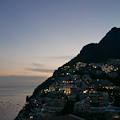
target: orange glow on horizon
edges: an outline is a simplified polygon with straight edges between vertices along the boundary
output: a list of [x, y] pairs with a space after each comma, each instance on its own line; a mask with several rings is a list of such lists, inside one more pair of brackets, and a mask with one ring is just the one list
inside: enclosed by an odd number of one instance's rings
[[13, 71], [6, 72], [2, 71], [4, 72], [0, 72], [0, 76], [36, 76], [47, 77], [47, 78], [51, 76], [52, 76], [53, 73], [47, 73], [43, 72], [45, 73], [37, 72], [31, 72], [33, 71], [28, 72], [24, 71], [26, 72], [11, 72]]

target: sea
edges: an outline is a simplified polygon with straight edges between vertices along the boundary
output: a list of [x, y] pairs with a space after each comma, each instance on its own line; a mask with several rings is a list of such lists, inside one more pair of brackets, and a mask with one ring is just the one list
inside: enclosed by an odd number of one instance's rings
[[0, 86], [0, 120], [14, 120], [15, 118], [18, 114], [21, 109], [22, 109], [26, 102], [26, 98], [27, 94], [28, 96], [32, 95], [32, 94], [34, 90], [37, 86]]

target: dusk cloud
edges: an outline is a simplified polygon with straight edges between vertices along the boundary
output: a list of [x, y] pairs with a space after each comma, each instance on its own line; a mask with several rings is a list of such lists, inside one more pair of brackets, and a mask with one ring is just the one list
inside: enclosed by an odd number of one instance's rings
[[36, 63], [32, 63], [32, 65], [39, 67], [45, 67], [45, 65], [43, 64]]
[[33, 85], [36, 86], [40, 84], [47, 79], [47, 77], [41, 76], [16, 76], [12, 75], [14, 76], [0, 76], [0, 86], [9, 86], [7, 85], [12, 86], [29, 86]]
[[66, 56], [58, 56], [52, 57], [48, 57], [46, 58], [57, 59], [70, 59], [74, 57], [75, 56], [68, 55], [64, 55]]
[[0, 82], [2, 80], [6, 80], [7, 79], [11, 80], [15, 79], [16, 81], [19, 80], [34, 80], [32, 79], [37, 80], [40, 79], [38, 80], [46, 79], [46, 77], [42, 76], [16, 76], [12, 75], [14, 76], [11, 75], [9, 76], [0, 76]]
[[37, 58], [45, 58], [49, 59], [47, 58], [54, 59], [71, 59], [75, 56], [73, 55], [64, 55], [62, 56], [51, 56], [53, 57], [49, 56], [51, 57], [47, 56], [49, 57], [36, 56], [34, 57]]
[[51, 69], [37, 69], [31, 68], [27, 68], [27, 70], [39, 72], [47, 72], [51, 73], [55, 70]]
[[37, 72], [41, 72], [52, 73], [55, 69], [54, 68], [44, 64], [34, 63], [32, 63], [32, 67], [29, 67], [25, 69], [27, 70]]

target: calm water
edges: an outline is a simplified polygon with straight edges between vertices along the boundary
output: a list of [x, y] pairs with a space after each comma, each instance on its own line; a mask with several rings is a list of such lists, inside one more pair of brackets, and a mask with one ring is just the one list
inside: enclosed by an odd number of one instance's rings
[[14, 86], [7, 86], [3, 87], [3, 86], [1, 87], [0, 85], [0, 120], [14, 120], [14, 119], [22, 108], [24, 106], [26, 98], [26, 95], [30, 95], [34, 92], [33, 91], [36, 87], [16, 86], [12, 87]]

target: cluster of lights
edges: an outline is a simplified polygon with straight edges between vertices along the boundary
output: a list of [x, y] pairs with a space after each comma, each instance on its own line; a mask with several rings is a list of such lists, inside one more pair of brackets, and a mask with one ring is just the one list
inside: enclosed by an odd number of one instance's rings
[[74, 82], [72, 81], [63, 81], [63, 83], [67, 84], [72, 83]]

